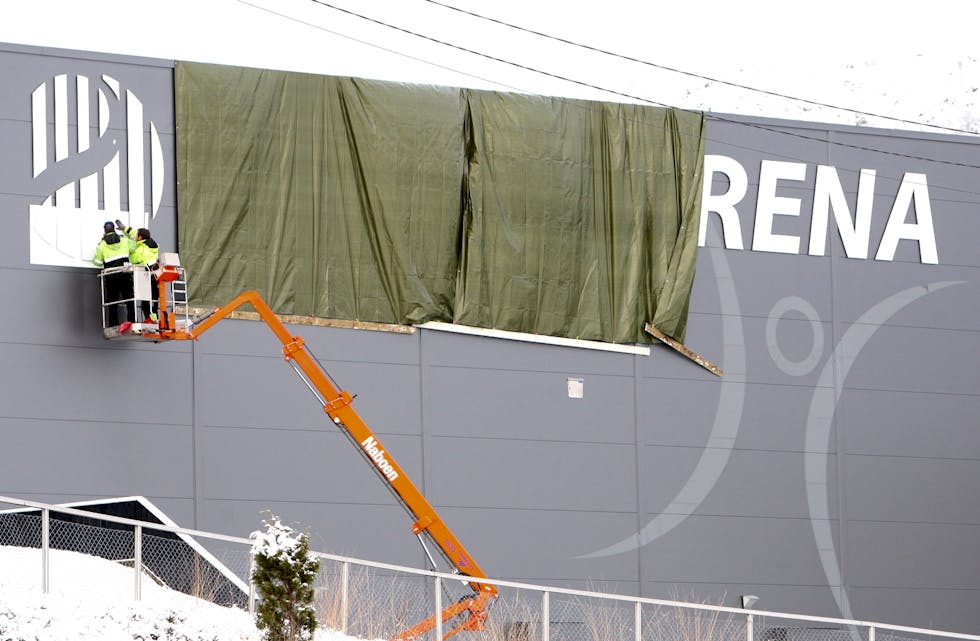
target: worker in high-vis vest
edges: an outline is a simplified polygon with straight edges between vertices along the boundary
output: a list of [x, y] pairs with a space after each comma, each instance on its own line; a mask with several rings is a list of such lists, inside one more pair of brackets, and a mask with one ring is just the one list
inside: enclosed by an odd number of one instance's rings
[[[120, 324], [118, 310], [118, 305], [123, 304], [124, 308], [122, 320], [126, 322], [130, 322], [130, 305], [124, 302], [132, 298], [132, 277], [130, 273], [124, 272], [103, 275], [103, 285], [105, 309], [105, 319], [107, 326], [115, 326]], [[128, 263], [133, 241], [126, 236], [121, 236], [116, 232], [112, 222], [104, 222], [104, 234], [96, 249], [92, 260], [93, 264], [105, 270], [111, 268], [124, 266]]]
[[156, 322], [156, 314], [159, 296], [158, 282], [156, 276], [152, 274], [159, 268], [159, 245], [151, 236], [150, 231], [146, 228], [134, 229], [123, 224], [118, 218], [115, 222], [117, 230], [122, 230], [133, 243], [132, 249], [129, 255], [129, 262], [133, 265], [145, 265], [151, 274], [151, 294], [153, 301], [152, 309], [150, 301], [144, 300], [139, 301], [143, 317], [143, 322]]

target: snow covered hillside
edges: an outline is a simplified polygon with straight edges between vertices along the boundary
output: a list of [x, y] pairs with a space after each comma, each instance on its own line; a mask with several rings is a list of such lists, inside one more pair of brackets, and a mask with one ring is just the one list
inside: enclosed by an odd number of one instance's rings
[[[157, 639], [172, 641], [259, 641], [262, 637], [248, 612], [239, 609], [223, 607], [161, 587], [148, 580], [141, 582], [142, 600], [134, 601], [134, 570], [110, 561], [78, 553], [56, 550], [51, 550], [49, 595], [42, 595], [40, 553], [38, 549], [0, 546], [0, 641], [36, 640], [41, 641], [124, 641]], [[351, 638], [337, 632], [320, 629], [315, 641], [346, 641]]]

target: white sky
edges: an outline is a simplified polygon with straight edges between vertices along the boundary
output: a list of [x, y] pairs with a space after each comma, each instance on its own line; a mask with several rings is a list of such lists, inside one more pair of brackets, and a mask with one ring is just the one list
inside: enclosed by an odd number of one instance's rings
[[[45, 595], [40, 590], [41, 560], [39, 549], [0, 546], [0, 639], [42, 639], [46, 641], [130, 641], [134, 639], [169, 638], [197, 641], [261, 641], [262, 635], [255, 627], [253, 617], [243, 610], [223, 607], [158, 586], [147, 578], [141, 584], [141, 601], [134, 600], [134, 570], [112, 562], [79, 553], [51, 550], [49, 594]], [[314, 641], [352, 641], [352, 637], [320, 628]], [[174, 633], [168, 636], [164, 631], [173, 627]]]
[[[629, 102], [629, 96], [661, 104], [699, 110], [915, 129], [924, 127], [871, 118], [735, 88], [582, 49], [460, 13], [424, 0], [61, 0], [9, 3], [0, 22], [0, 42], [24, 44], [428, 84], [472, 87]], [[704, 1], [684, 2], [549, 0], [437, 0], [443, 3], [553, 36], [703, 76], [856, 110], [953, 128], [980, 132], [980, 67], [975, 33], [980, 3], [960, 0], [934, 0], [928, 3], [828, 0], [818, 3]], [[443, 45], [342, 12], [351, 11], [428, 37], [577, 82], [561, 80]]]

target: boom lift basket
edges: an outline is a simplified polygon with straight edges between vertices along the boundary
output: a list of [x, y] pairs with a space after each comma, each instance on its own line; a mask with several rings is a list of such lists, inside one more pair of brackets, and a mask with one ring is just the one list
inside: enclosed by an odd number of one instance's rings
[[[163, 252], [158, 263], [151, 266], [130, 264], [101, 270], [99, 274], [102, 303], [101, 307], [103, 334], [107, 340], [116, 340], [161, 342], [158, 335], [160, 314], [169, 310], [175, 316], [174, 328], [186, 328], [190, 323], [185, 275], [177, 253]], [[117, 300], [107, 300], [106, 277], [123, 273], [127, 279], [127, 292], [133, 295]], [[124, 305], [128, 317], [132, 320], [115, 325], [109, 325], [107, 312], [113, 305], [121, 312]], [[144, 301], [150, 303], [153, 316], [142, 318], [141, 305]], [[153, 292], [153, 277], [157, 282], [157, 292]], [[157, 302], [155, 294], [159, 295], [159, 306]]]

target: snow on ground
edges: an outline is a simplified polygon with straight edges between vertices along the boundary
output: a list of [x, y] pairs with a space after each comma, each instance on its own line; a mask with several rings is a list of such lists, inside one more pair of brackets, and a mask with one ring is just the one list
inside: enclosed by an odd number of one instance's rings
[[[110, 561], [74, 552], [55, 550], [50, 551], [49, 592], [46, 596], [41, 592], [41, 555], [38, 549], [0, 546], [0, 641], [133, 641], [259, 641], [262, 636], [249, 612], [239, 609], [222, 607], [160, 586], [145, 578], [141, 583], [142, 600], [134, 600], [134, 570]], [[347, 641], [351, 638], [334, 631], [320, 629], [314, 641]]]

